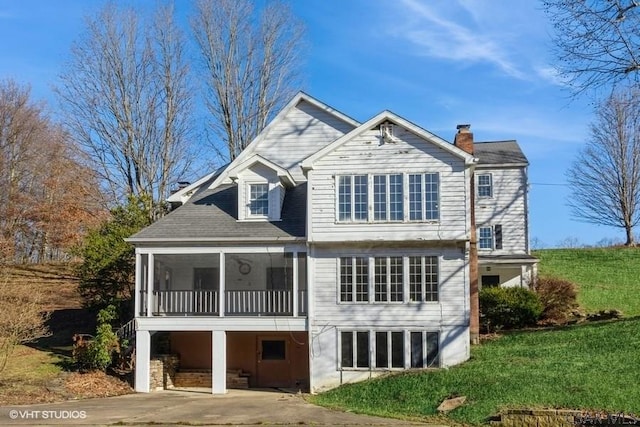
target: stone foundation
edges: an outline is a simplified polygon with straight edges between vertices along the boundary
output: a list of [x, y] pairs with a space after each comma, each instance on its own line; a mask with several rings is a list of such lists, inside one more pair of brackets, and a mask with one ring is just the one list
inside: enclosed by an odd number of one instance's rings
[[175, 386], [175, 377], [177, 369], [179, 365], [179, 357], [176, 355], [156, 355], [150, 361], [150, 389], [153, 391], [174, 388]]
[[[212, 388], [212, 375], [211, 370], [202, 369], [204, 370], [181, 370], [175, 374], [174, 385], [176, 387], [187, 388], [191, 387]], [[249, 387], [248, 380], [248, 375], [239, 370], [228, 370], [226, 375], [227, 387], [229, 389], [246, 389]]]
[[599, 412], [595, 413], [586, 411], [555, 409], [540, 409], [536, 410], [528, 409], [513, 409], [504, 411], [490, 422], [491, 425], [507, 427], [568, 427], [602, 425], [640, 425], [640, 419], [622, 413], [618, 414], [611, 414]]

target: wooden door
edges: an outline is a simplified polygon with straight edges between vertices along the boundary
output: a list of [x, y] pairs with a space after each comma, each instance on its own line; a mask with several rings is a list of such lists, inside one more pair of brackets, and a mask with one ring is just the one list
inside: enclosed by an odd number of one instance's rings
[[257, 336], [257, 350], [258, 348], [257, 361], [257, 378], [256, 385], [259, 387], [291, 387], [291, 364], [290, 355], [291, 351], [289, 337], [275, 336]]

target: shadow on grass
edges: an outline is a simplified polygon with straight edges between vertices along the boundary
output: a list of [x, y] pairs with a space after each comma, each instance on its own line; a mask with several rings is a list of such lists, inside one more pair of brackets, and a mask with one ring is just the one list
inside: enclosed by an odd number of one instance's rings
[[41, 338], [27, 345], [32, 348], [53, 353], [62, 356], [70, 358], [72, 354], [73, 342], [73, 336], [76, 334], [95, 334], [97, 309], [93, 308], [73, 308], [53, 311], [46, 324], [51, 333], [49, 336]]

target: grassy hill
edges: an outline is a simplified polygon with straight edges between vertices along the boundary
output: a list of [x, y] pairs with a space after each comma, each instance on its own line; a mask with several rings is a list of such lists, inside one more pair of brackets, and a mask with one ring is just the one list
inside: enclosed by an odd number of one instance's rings
[[592, 312], [608, 309], [618, 309], [627, 317], [640, 315], [640, 248], [595, 248], [593, 249], [553, 249], [536, 251], [534, 255], [540, 258], [539, 271], [541, 275], [556, 276], [572, 281], [578, 285], [578, 302], [585, 311]]
[[51, 313], [50, 320], [46, 323], [53, 335], [22, 346], [18, 346], [10, 358], [6, 368], [0, 375], [0, 405], [26, 404], [40, 402], [48, 402], [107, 394], [120, 394], [129, 390], [118, 381], [102, 374], [81, 376], [68, 371], [72, 347], [72, 338], [75, 333], [94, 333], [96, 311], [83, 308], [77, 289], [79, 280], [75, 277], [73, 264], [30, 264], [0, 267], [0, 280], [3, 285], [27, 287], [43, 294], [42, 310]]
[[467, 396], [467, 404], [449, 413], [447, 420], [475, 425], [486, 423], [491, 416], [506, 408], [561, 408], [614, 413], [640, 414], [640, 369], [640, 354], [637, 350], [640, 344], [640, 248], [609, 248], [605, 249], [559, 249], [538, 251], [534, 254], [541, 259], [539, 270], [542, 275], [551, 275], [567, 279], [578, 285], [579, 303], [584, 311], [591, 312], [607, 309], [621, 310], [627, 318], [619, 321], [594, 322], [547, 330], [513, 332], [472, 348], [470, 360], [462, 365], [446, 369], [405, 373], [340, 387], [311, 398], [314, 403], [333, 408], [396, 418], [413, 418], [437, 421], [436, 408], [443, 399], [454, 396]]

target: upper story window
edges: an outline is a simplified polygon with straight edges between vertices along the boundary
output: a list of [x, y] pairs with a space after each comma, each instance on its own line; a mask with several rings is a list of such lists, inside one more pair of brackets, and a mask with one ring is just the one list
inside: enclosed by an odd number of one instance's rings
[[353, 176], [340, 176], [338, 180], [338, 208], [340, 221], [367, 221], [367, 216], [368, 184], [366, 175], [355, 175]]
[[373, 175], [373, 209], [375, 221], [401, 221], [404, 219], [403, 200], [403, 181], [401, 173], [392, 175]]
[[479, 174], [477, 177], [477, 194], [479, 198], [488, 198], [493, 197], [493, 193], [492, 176], [491, 174]]
[[502, 233], [502, 226], [498, 224], [493, 226], [494, 227], [488, 226], [480, 227], [478, 230], [478, 243], [479, 249], [485, 250], [502, 249], [502, 242], [503, 238]]
[[249, 184], [249, 216], [266, 217], [269, 215], [269, 184]]
[[[339, 257], [339, 263], [340, 302], [374, 303], [405, 302], [405, 295], [409, 295], [409, 302], [438, 302], [439, 264], [437, 256], [412, 256], [408, 257], [394, 256], [360, 257]], [[405, 269], [405, 265], [409, 266]]]
[[337, 177], [337, 220], [342, 222], [359, 221], [385, 222], [418, 221], [432, 221], [439, 220], [439, 173], [425, 173], [423, 174], [409, 174], [361, 175], [341, 176]]

